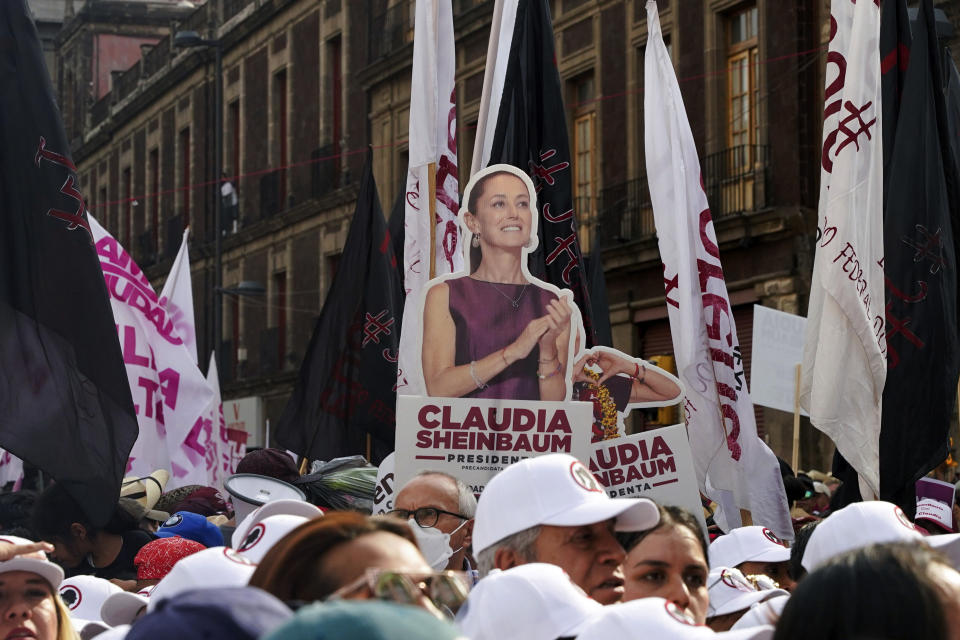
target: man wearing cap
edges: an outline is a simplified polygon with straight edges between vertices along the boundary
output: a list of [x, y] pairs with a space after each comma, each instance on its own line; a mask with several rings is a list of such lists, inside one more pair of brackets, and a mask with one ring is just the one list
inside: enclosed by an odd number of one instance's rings
[[792, 591], [796, 584], [789, 574], [790, 551], [786, 544], [769, 529], [761, 526], [747, 526], [734, 529], [727, 534], [716, 539], [709, 547], [709, 558], [711, 569], [722, 567], [739, 569], [744, 575], [765, 575], [777, 583], [779, 587], [787, 591]]
[[626, 554], [614, 535], [614, 531], [642, 531], [653, 527], [659, 522], [659, 512], [655, 503], [645, 498], [611, 499], [589, 470], [573, 456], [562, 454], [549, 454], [510, 465], [490, 480], [480, 497], [476, 514], [473, 541], [481, 576], [494, 569], [505, 569], [532, 562], [543, 562], [559, 566], [592, 598], [605, 605], [620, 601], [623, 593], [622, 563]]
[[477, 501], [471, 490], [461, 481], [452, 475], [435, 471], [423, 471], [404, 485], [397, 494], [394, 504], [395, 508], [389, 514], [408, 520], [422, 553], [429, 564], [436, 570], [472, 570], [467, 553], [471, 544]]

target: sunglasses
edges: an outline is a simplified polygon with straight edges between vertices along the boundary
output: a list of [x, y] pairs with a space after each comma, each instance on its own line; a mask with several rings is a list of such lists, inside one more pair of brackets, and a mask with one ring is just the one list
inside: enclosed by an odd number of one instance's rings
[[356, 580], [333, 593], [328, 599], [345, 599], [355, 596], [365, 589], [373, 598], [404, 604], [423, 606], [427, 600], [425, 608], [439, 617], [453, 618], [466, 599], [470, 590], [471, 582], [464, 572], [452, 571], [425, 573], [414, 573], [377, 569], [369, 569]]

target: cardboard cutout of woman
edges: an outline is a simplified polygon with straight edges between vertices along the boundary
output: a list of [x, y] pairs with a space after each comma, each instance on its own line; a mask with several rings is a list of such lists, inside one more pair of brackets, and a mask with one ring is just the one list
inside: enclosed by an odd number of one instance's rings
[[572, 356], [583, 342], [582, 321], [570, 293], [529, 275], [527, 255], [536, 248], [538, 220], [535, 189], [529, 177], [513, 165], [492, 165], [474, 175], [467, 186], [459, 216], [465, 242], [467, 273], [452, 274], [430, 282], [423, 298], [422, 370], [427, 396], [557, 401], [570, 398], [572, 387], [569, 374]]

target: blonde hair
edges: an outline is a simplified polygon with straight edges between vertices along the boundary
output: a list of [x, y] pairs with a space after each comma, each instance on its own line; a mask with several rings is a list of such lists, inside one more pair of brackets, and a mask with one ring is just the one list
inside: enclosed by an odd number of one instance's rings
[[59, 596], [57, 589], [52, 589], [51, 595], [54, 601], [57, 617], [57, 627], [56, 640], [80, 640], [79, 634], [73, 627], [68, 608]]

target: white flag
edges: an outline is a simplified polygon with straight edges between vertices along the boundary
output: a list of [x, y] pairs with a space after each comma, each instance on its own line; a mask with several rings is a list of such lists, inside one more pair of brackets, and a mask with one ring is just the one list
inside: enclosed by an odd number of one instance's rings
[[491, 31], [485, 64], [484, 82], [482, 92], [471, 167], [471, 176], [488, 165], [494, 137], [497, 125], [501, 99], [509, 60], [519, 0], [496, 0], [491, 25]]
[[122, 246], [88, 214], [90, 226], [107, 287], [138, 420], [139, 436], [130, 454], [127, 475], [145, 476], [157, 469], [170, 469], [171, 475], [168, 490], [186, 484], [183, 480], [189, 470], [177, 462], [178, 452], [199, 416], [203, 414], [213, 398], [213, 393], [200, 371], [149, 281]]
[[863, 496], [879, 495], [879, 440], [882, 394], [886, 376], [886, 350], [883, 260], [881, 79], [879, 54], [880, 10], [876, 3], [833, 0], [831, 10], [831, 39], [827, 63], [817, 250], [813, 270], [802, 370], [800, 403], [809, 413], [811, 422], [834, 441], [838, 450], [858, 472]]
[[685, 419], [701, 491], [719, 504], [715, 521], [725, 530], [741, 525], [739, 509], [750, 510], [754, 524], [764, 525], [785, 539], [794, 537], [778, 460], [757, 434], [753, 406], [748, 393], [733, 316], [723, 274], [711, 214], [701, 183], [700, 165], [674, 69], [662, 38], [656, 2], [647, 0], [648, 34], [645, 56], [645, 142], [646, 164], [664, 277], [670, 324], [678, 370], [687, 392], [684, 402]]
[[189, 227], [183, 231], [182, 243], [172, 267], [164, 284], [160, 298], [160, 303], [164, 306], [176, 329], [192, 356], [194, 364], [198, 364], [198, 360], [194, 308], [188, 250]]
[[[411, 395], [421, 395], [425, 390], [416, 388], [420, 367], [419, 351], [416, 347], [421, 331], [419, 298], [424, 285], [431, 276], [431, 227], [434, 235], [432, 265], [436, 276], [461, 271], [463, 264], [457, 215], [459, 208], [459, 192], [456, 138], [455, 69], [456, 62], [451, 0], [417, 0], [412, 73], [408, 147], [409, 162], [405, 203], [404, 282], [406, 301], [404, 309], [398, 368], [398, 392]], [[434, 217], [431, 213], [430, 178], [435, 180]]]

